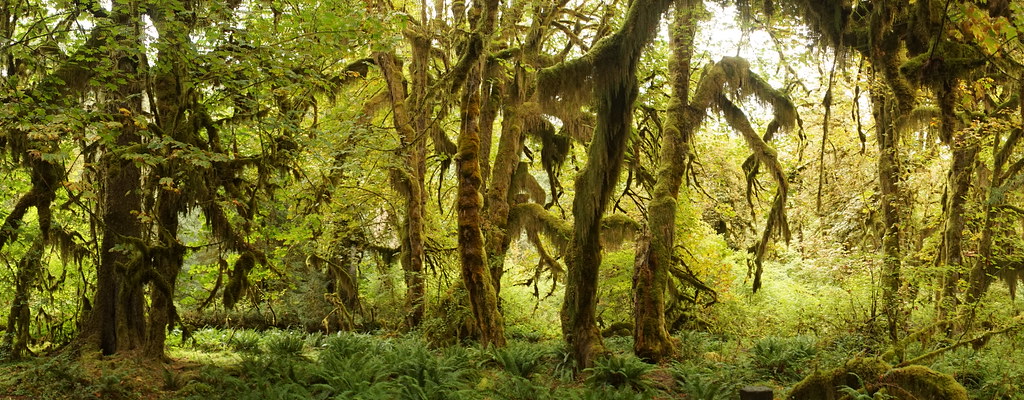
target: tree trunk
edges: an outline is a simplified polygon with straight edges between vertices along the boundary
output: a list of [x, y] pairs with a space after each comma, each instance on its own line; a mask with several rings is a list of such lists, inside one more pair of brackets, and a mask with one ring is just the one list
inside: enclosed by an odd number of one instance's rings
[[668, 271], [672, 266], [674, 250], [675, 219], [679, 191], [690, 154], [689, 148], [690, 138], [696, 126], [685, 118], [685, 110], [688, 106], [690, 66], [696, 22], [693, 16], [696, 7], [701, 7], [688, 0], [676, 1], [675, 18], [671, 27], [671, 50], [670, 71], [673, 93], [661, 142], [657, 180], [654, 187], [653, 197], [648, 206], [649, 232], [638, 240], [633, 281], [634, 351], [638, 357], [650, 362], [659, 362], [673, 353], [673, 345], [666, 328], [665, 317], [665, 293], [668, 281]]
[[31, 321], [31, 310], [30, 306], [31, 292], [36, 281], [41, 274], [43, 268], [41, 260], [45, 242], [44, 236], [40, 235], [34, 241], [23, 257], [17, 264], [18, 268], [15, 281], [15, 291], [13, 300], [10, 307], [7, 324], [7, 330], [3, 339], [3, 345], [10, 350], [8, 358], [14, 360], [20, 359], [25, 353], [29, 353], [28, 344], [30, 335], [29, 328]]
[[[1021, 129], [1013, 129], [1004, 142], [997, 130], [993, 142], [993, 167], [992, 178], [987, 191], [987, 200], [984, 204], [984, 222], [979, 247], [979, 257], [975, 264], [970, 271], [968, 291], [966, 297], [966, 304], [972, 305], [980, 301], [990, 285], [997, 272], [997, 263], [993, 262], [993, 244], [995, 232], [998, 206], [1006, 203], [1005, 194], [1008, 187], [1021, 171], [1020, 165], [1023, 161], [1018, 161], [1011, 166], [1007, 167], [1010, 157], [1015, 151], [1016, 147], [1024, 133]], [[1024, 95], [1024, 87], [1020, 87], [1020, 95]], [[1024, 107], [1021, 107], [1021, 114], [1024, 118]], [[969, 312], [973, 314], [976, 309], [972, 307]]]
[[[890, 338], [895, 344], [898, 340], [898, 328], [902, 313], [901, 300], [897, 293], [901, 285], [900, 273], [901, 263], [900, 237], [902, 220], [899, 212], [900, 196], [899, 184], [900, 176], [897, 162], [898, 152], [896, 131], [891, 122], [877, 122], [879, 157], [877, 166], [879, 178], [881, 210], [883, 225], [882, 249], [883, 261], [881, 278], [883, 310], [888, 319], [888, 330]], [[876, 116], [876, 121], [895, 121], [895, 118], [877, 117], [888, 114], [888, 110], [881, 110]], [[877, 108], [885, 107], [883, 99], [876, 99]]]
[[957, 296], [959, 291], [958, 284], [967, 270], [963, 263], [962, 245], [965, 220], [964, 213], [979, 148], [976, 144], [951, 143], [953, 153], [947, 180], [947, 198], [944, 206], [946, 217], [943, 232], [941, 265], [945, 268], [942, 280], [942, 289], [938, 307], [940, 320], [945, 319], [948, 313], [956, 309], [959, 304]]
[[[899, 54], [900, 38], [895, 32], [879, 32], [881, 36], [867, 53], [872, 64], [884, 77], [885, 87], [872, 90], [872, 102], [879, 153], [877, 165], [879, 180], [881, 211], [883, 226], [882, 249], [883, 260], [881, 281], [883, 311], [888, 321], [888, 332], [893, 344], [898, 342], [904, 312], [901, 297], [898, 293], [901, 286], [901, 232], [903, 221], [901, 209], [904, 198], [900, 185], [902, 178], [899, 165], [899, 132], [896, 124], [913, 109], [916, 97], [905, 78], [900, 75], [899, 68], [902, 61]], [[897, 11], [894, 4], [885, 3], [879, 5], [872, 15], [878, 25], [893, 18]]]
[[406, 200], [401, 240], [403, 241], [401, 262], [407, 287], [406, 302], [407, 315], [406, 324], [410, 327], [417, 327], [422, 320], [424, 312], [424, 298], [425, 290], [423, 273], [424, 257], [424, 228], [425, 190], [424, 185], [426, 150], [425, 136], [426, 120], [423, 116], [424, 111], [415, 108], [410, 112], [409, 103], [416, 107], [422, 107], [419, 103], [425, 94], [426, 76], [425, 65], [429, 42], [423, 44], [423, 38], [409, 38], [413, 43], [413, 95], [407, 99], [403, 74], [393, 53], [378, 53], [375, 57], [387, 84], [392, 106], [392, 116], [395, 127], [401, 139], [403, 149], [400, 155], [404, 162], [405, 166], [392, 171], [392, 181]]
[[[173, 2], [170, 6], [149, 8], [148, 13], [159, 34], [159, 50], [153, 87], [155, 98], [156, 121], [163, 134], [176, 141], [187, 143], [199, 142], [194, 128], [186, 120], [191, 105], [182, 91], [188, 85], [189, 75], [185, 58], [187, 53], [184, 44], [189, 43], [188, 34], [190, 30], [176, 14], [185, 11], [181, 2]], [[156, 273], [151, 282], [151, 299], [148, 330], [145, 351], [147, 356], [157, 359], [165, 359], [166, 330], [176, 322], [177, 314], [174, 299], [176, 279], [182, 268], [186, 249], [177, 239], [179, 224], [178, 214], [186, 211], [186, 202], [181, 192], [166, 190], [158, 190], [155, 211], [158, 243], [150, 259]], [[154, 168], [157, 177], [171, 177], [187, 175], [189, 167], [184, 161], [169, 159]]]
[[471, 63], [463, 89], [461, 117], [461, 129], [458, 141], [458, 152], [455, 158], [458, 178], [458, 240], [462, 275], [482, 345], [500, 347], [505, 345], [503, 320], [498, 308], [498, 298], [487, 260], [482, 229], [482, 201], [481, 186], [483, 180], [480, 167], [481, 71], [485, 53], [485, 41], [493, 27], [498, 2], [493, 0], [486, 3], [478, 25], [469, 40], [467, 53], [462, 61]]
[[[573, 235], [566, 253], [567, 277], [564, 301], [561, 311], [562, 332], [579, 369], [591, 367], [597, 355], [605, 351], [596, 321], [597, 290], [601, 260], [600, 234], [602, 218], [619, 177], [627, 141], [631, 133], [633, 106], [638, 94], [636, 70], [642, 50], [653, 38], [662, 13], [669, 7], [671, 1], [653, 0], [631, 2], [622, 28], [594, 45], [585, 56], [542, 71], [541, 80], [538, 85], [545, 91], [542, 95], [548, 103], [559, 96], [558, 90], [578, 91], [579, 87], [573, 87], [581, 78], [594, 77], [594, 103], [597, 119], [593, 138], [589, 146], [587, 162], [576, 178], [573, 207], [574, 225]], [[578, 71], [589, 71], [589, 75], [579, 76]]]
[[106, 355], [140, 348], [146, 339], [145, 304], [142, 286], [137, 269], [143, 267], [137, 244], [141, 241], [142, 227], [136, 215], [142, 208], [141, 169], [132, 162], [120, 156], [117, 150], [139, 144], [141, 139], [134, 119], [141, 111], [141, 89], [138, 73], [140, 59], [132, 53], [138, 48], [137, 22], [139, 18], [138, 11], [132, 6], [114, 1], [111, 19], [124, 29], [116, 38], [117, 47], [113, 52], [114, 66], [117, 79], [123, 79], [112, 94], [113, 100], [107, 111], [119, 117], [120, 127], [114, 140], [101, 159], [101, 214], [102, 238], [93, 313], [84, 334], [98, 333], [101, 350]]
[[479, 86], [479, 69], [475, 68], [470, 73], [465, 86], [462, 104], [462, 127], [458, 142], [458, 152], [456, 159], [458, 179], [458, 237], [462, 276], [467, 290], [470, 304], [480, 335], [480, 341], [483, 346], [504, 346], [505, 342], [502, 317], [497, 308], [497, 296], [488, 265], [481, 226], [482, 222], [482, 197], [479, 190], [482, 180], [480, 171], [479, 154], [480, 141], [478, 128], [480, 99]]

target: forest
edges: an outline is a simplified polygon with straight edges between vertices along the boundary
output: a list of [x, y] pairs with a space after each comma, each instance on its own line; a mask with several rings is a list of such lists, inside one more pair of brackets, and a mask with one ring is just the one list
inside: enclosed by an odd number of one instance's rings
[[1024, 6], [1021, 0], [226, 0], [0, 0], [0, 399], [701, 399], [1024, 399], [1024, 300], [1015, 299], [1024, 266]]

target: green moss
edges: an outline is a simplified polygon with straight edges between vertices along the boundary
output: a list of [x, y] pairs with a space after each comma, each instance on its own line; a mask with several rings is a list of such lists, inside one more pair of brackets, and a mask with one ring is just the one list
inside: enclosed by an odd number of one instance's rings
[[952, 376], [937, 372], [929, 368], [918, 365], [913, 365], [906, 367], [894, 369], [885, 374], [881, 379], [879, 385], [885, 393], [892, 395], [901, 400], [924, 399], [965, 400], [969, 398], [966, 389], [955, 380]]
[[861, 358], [857, 357], [847, 362], [844, 366], [825, 372], [817, 371], [793, 387], [787, 398], [793, 400], [834, 400], [843, 398], [843, 394], [838, 391], [839, 387], [845, 386], [853, 388], [860, 388], [863, 381], [872, 381], [889, 371], [891, 367], [879, 358]]
[[948, 41], [943, 41], [936, 45], [933, 51], [925, 52], [909, 59], [899, 66], [900, 74], [915, 83], [929, 85], [941, 83], [962, 76], [972, 69], [984, 64], [986, 57], [976, 46]]
[[904, 400], [929, 399], [958, 400], [967, 400], [968, 396], [965, 388], [958, 383], [952, 376], [940, 373], [926, 367], [917, 365], [893, 369], [880, 358], [856, 358], [849, 361], [844, 366], [825, 372], [815, 372], [793, 387], [787, 398], [793, 400], [834, 400], [847, 398], [837, 389], [844, 386], [856, 389], [865, 389], [870, 393], [879, 392], [893, 396], [897, 399]]

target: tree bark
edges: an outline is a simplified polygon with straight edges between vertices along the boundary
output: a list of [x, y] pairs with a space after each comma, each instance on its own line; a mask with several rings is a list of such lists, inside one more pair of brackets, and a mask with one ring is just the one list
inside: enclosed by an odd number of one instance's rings
[[458, 237], [462, 277], [468, 292], [469, 301], [480, 335], [480, 341], [483, 346], [504, 346], [505, 342], [502, 317], [497, 308], [497, 296], [487, 261], [482, 230], [482, 197], [479, 190], [482, 181], [479, 160], [479, 108], [480, 104], [479, 83], [479, 70], [475, 68], [469, 74], [463, 97], [461, 131], [458, 141], [458, 152], [456, 158], [457, 173], [459, 178], [458, 187]]
[[672, 1], [658, 0], [636, 0], [631, 2], [621, 29], [598, 42], [587, 54], [578, 59], [563, 63], [542, 71], [538, 86], [544, 90], [541, 95], [548, 104], [558, 98], [573, 99], [584, 94], [580, 87], [587, 79], [592, 77], [594, 107], [597, 117], [594, 135], [589, 147], [587, 162], [575, 181], [575, 197], [573, 203], [574, 229], [572, 239], [566, 253], [567, 277], [564, 301], [561, 311], [562, 331], [578, 368], [589, 368], [597, 356], [605, 351], [596, 321], [597, 290], [601, 257], [600, 233], [602, 217], [619, 177], [627, 141], [631, 133], [633, 105], [638, 95], [636, 68], [643, 49], [654, 37], [661, 15], [670, 5]]
[[950, 144], [953, 153], [947, 178], [947, 198], [944, 206], [946, 216], [942, 239], [943, 246], [942, 250], [941, 264], [946, 269], [942, 278], [942, 288], [938, 307], [940, 320], [946, 319], [947, 314], [956, 309], [959, 304], [958, 294], [959, 290], [959, 283], [967, 269], [963, 262], [963, 254], [962, 247], [965, 218], [964, 214], [967, 198], [974, 172], [974, 167], [979, 149], [976, 144], [958, 143], [954, 142]]
[[458, 151], [455, 159], [458, 178], [458, 240], [462, 275], [482, 345], [500, 347], [505, 345], [503, 320], [498, 308], [497, 288], [492, 279], [487, 259], [482, 228], [482, 201], [481, 186], [483, 181], [480, 164], [481, 82], [481, 71], [485, 58], [485, 42], [493, 28], [498, 1], [492, 0], [485, 3], [477, 27], [469, 39], [468, 50], [461, 62], [472, 62], [463, 87], [461, 106], [461, 128], [458, 140]]
[[[406, 199], [405, 212], [401, 237], [403, 243], [401, 261], [407, 287], [406, 302], [407, 313], [406, 324], [410, 327], [416, 327], [421, 323], [424, 312], [424, 300], [425, 290], [423, 273], [424, 257], [424, 223], [425, 195], [424, 178], [426, 166], [426, 145], [425, 138], [426, 120], [423, 116], [424, 111], [419, 109], [425, 92], [426, 78], [426, 58], [430, 43], [416, 36], [409, 38], [413, 43], [413, 94], [407, 98], [403, 74], [394, 54], [390, 53], [378, 53], [375, 57], [386, 82], [391, 100], [393, 122], [402, 142], [401, 158], [406, 166], [392, 171], [392, 181]], [[414, 107], [410, 110], [409, 102]]]
[[139, 18], [137, 7], [115, 1], [113, 5], [112, 21], [122, 27], [123, 32], [117, 35], [115, 48], [112, 55], [117, 78], [124, 79], [111, 94], [114, 99], [107, 110], [113, 115], [117, 115], [121, 125], [101, 161], [101, 226], [102, 238], [93, 313], [85, 333], [99, 334], [99, 344], [104, 355], [141, 348], [146, 336], [145, 303], [138, 269], [142, 267], [137, 243], [141, 241], [142, 227], [136, 215], [142, 209], [141, 170], [132, 160], [125, 160], [116, 150], [139, 144], [141, 139], [134, 118], [141, 112], [141, 81], [138, 75], [140, 59], [132, 54], [138, 47], [137, 22]]
[[4, 347], [8, 348], [11, 353], [6, 357], [13, 360], [21, 359], [24, 354], [29, 353], [28, 342], [30, 337], [29, 328], [31, 321], [31, 310], [30, 305], [31, 293], [35, 282], [41, 274], [43, 267], [41, 262], [45, 241], [44, 235], [40, 235], [34, 241], [23, 257], [17, 264], [18, 268], [15, 281], [15, 290], [14, 297], [10, 306], [7, 324], [7, 331], [4, 336], [3, 341]]
[[[902, 252], [901, 247], [901, 233], [903, 221], [901, 209], [905, 196], [900, 187], [902, 176], [899, 165], [899, 132], [896, 124], [913, 110], [916, 97], [905, 78], [900, 75], [899, 68], [902, 61], [899, 55], [900, 37], [894, 32], [875, 32], [879, 36], [868, 51], [868, 56], [876, 70], [880, 71], [885, 83], [885, 88], [872, 90], [872, 102], [877, 143], [879, 150], [877, 167], [879, 179], [881, 213], [883, 225], [882, 250], [882, 308], [888, 322], [888, 333], [893, 344], [898, 342], [904, 311], [901, 297], [898, 293], [902, 284], [901, 275]], [[882, 25], [896, 18], [898, 6], [890, 2], [882, 2], [872, 12], [872, 25]]]
[[[987, 191], [987, 200], [984, 205], [984, 223], [979, 244], [979, 258], [971, 269], [969, 277], [969, 285], [965, 300], [967, 304], [972, 305], [981, 300], [984, 294], [988, 289], [997, 271], [998, 264], [993, 261], [993, 244], [995, 232], [998, 207], [1006, 202], [1005, 195], [1007, 188], [1021, 171], [1021, 167], [1024, 160], [1019, 160], [1008, 167], [1010, 158], [1015, 152], [1017, 146], [1024, 134], [1024, 130], [1018, 128], [1011, 131], [1004, 141], [998, 131], [993, 140], [993, 167], [992, 178]], [[1024, 87], [1021, 86], [1019, 95], [1024, 95]], [[1024, 107], [1021, 107], [1021, 116], [1024, 117]], [[969, 311], [973, 314], [974, 308]]]
[[696, 24], [694, 13], [699, 4], [688, 0], [678, 0], [675, 6], [675, 18], [670, 28], [670, 47], [672, 51], [669, 69], [673, 93], [661, 142], [657, 180], [654, 187], [653, 197], [648, 206], [649, 232], [638, 239], [633, 281], [634, 353], [646, 361], [657, 363], [673, 354], [674, 348], [666, 327], [665, 316], [665, 293], [668, 281], [668, 271], [672, 267], [675, 239], [675, 219], [679, 192], [690, 156], [689, 143], [696, 125], [685, 118], [685, 110], [689, 105], [689, 81], [691, 70], [692, 47]]

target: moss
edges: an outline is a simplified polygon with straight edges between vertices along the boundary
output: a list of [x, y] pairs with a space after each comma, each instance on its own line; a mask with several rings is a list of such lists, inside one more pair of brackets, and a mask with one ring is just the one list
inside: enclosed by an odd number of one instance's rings
[[984, 64], [986, 59], [985, 55], [975, 46], [948, 41], [942, 41], [934, 49], [915, 56], [905, 61], [899, 68], [900, 74], [915, 83], [929, 85], [940, 84], [962, 76], [967, 72]]
[[969, 398], [966, 389], [955, 380], [952, 376], [940, 373], [920, 365], [914, 365], [906, 367], [894, 369], [885, 374], [880, 381], [881, 391], [891, 395], [900, 400], [925, 399], [964, 400]]
[[858, 388], [862, 387], [861, 381], [872, 381], [886, 373], [891, 367], [879, 358], [858, 358], [848, 361], [846, 365], [829, 371], [816, 371], [793, 387], [787, 398], [793, 400], [834, 400], [844, 398], [838, 390], [839, 387], [846, 386], [853, 388]]
[[923, 366], [916, 365], [893, 369], [880, 358], [856, 358], [849, 361], [844, 366], [825, 372], [817, 371], [793, 387], [787, 398], [793, 400], [834, 400], [848, 398], [837, 390], [843, 386], [858, 389], [864, 389], [870, 394], [879, 392], [893, 396], [901, 400], [932, 399], [955, 400], [968, 400], [967, 391], [951, 376], [940, 373]]

